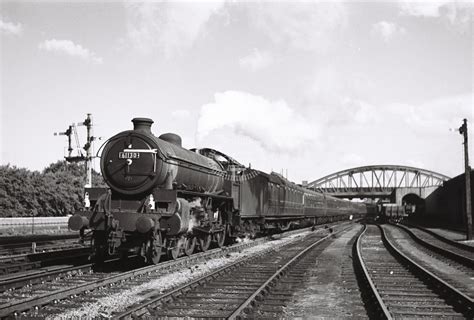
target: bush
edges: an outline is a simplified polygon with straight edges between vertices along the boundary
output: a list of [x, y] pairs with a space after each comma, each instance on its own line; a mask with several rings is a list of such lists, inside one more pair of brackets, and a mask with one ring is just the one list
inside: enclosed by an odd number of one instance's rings
[[[72, 214], [82, 206], [85, 180], [85, 168], [84, 164], [68, 163], [64, 161], [59, 161], [50, 165], [41, 172], [26, 169], [8, 165], [0, 166], [0, 216], [5, 217], [40, 216], [61, 216]], [[93, 186], [104, 187], [106, 186], [100, 174], [93, 170]]]

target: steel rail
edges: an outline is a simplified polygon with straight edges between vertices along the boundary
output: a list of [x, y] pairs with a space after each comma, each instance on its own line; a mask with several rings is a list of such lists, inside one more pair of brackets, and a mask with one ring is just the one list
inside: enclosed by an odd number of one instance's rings
[[64, 242], [61, 244], [57, 243], [47, 244], [38, 243], [33, 247], [33, 243], [29, 243], [29, 246], [14, 247], [5, 249], [0, 249], [0, 260], [8, 259], [10, 257], [20, 257], [40, 253], [44, 253], [64, 250], [69, 249], [79, 248], [85, 246], [75, 242]]
[[20, 245], [24, 245], [29, 244], [30, 246], [32, 241], [37, 243], [54, 241], [72, 239], [79, 239], [78, 234], [66, 234], [50, 235], [45, 234], [41, 235], [35, 235], [13, 236], [0, 236], [0, 247], [7, 245], [13, 245], [11, 244]]
[[364, 224], [364, 229], [359, 235], [355, 244], [356, 252], [356, 261], [363, 272], [364, 280], [368, 284], [371, 293], [375, 298], [377, 305], [377, 310], [380, 310], [379, 316], [384, 319], [392, 320], [393, 318], [387, 307], [383, 301], [378, 291], [376, 286], [373, 281], [364, 262], [361, 251], [361, 241], [367, 230], [367, 226]]
[[[411, 230], [405, 226], [398, 224], [390, 224], [400, 228], [409, 234], [412, 239], [417, 243], [437, 253], [441, 254], [441, 255], [466, 266], [474, 269], [474, 259], [463, 255], [435, 245], [430, 243], [423, 239], [419, 237]], [[449, 241], [444, 243], [446, 243], [450, 245]], [[460, 248], [457, 245], [456, 248]]]
[[[230, 252], [238, 251], [248, 247], [253, 247], [268, 240], [265, 238], [261, 238], [248, 243], [241, 243], [228, 247], [222, 248], [218, 248], [204, 252], [194, 254], [188, 257], [182, 257], [176, 260], [163, 262], [157, 265], [148, 266], [138, 269], [129, 271], [106, 278], [87, 283], [80, 284], [72, 288], [66, 288], [21, 300], [0, 305], [0, 317], [5, 317], [12, 314], [16, 314], [44, 305], [76, 295], [86, 291], [90, 291], [100, 287], [103, 287], [131, 278], [149, 273], [165, 270], [175, 267], [187, 265], [203, 259], [208, 259], [215, 256], [224, 255]], [[281, 237], [299, 233], [306, 231], [311, 230], [311, 227], [302, 229], [295, 230], [272, 236]]]
[[[273, 251], [276, 248], [271, 248], [250, 257], [244, 257], [226, 266], [224, 266], [206, 275], [204, 275], [190, 282], [184, 284], [176, 288], [169, 292], [151, 298], [147, 298], [145, 302], [119, 314], [112, 316], [117, 319], [133, 319], [144, 315], [148, 309], [158, 302], [171, 300], [176, 296], [190, 289], [208, 282], [221, 275], [226, 274], [239, 267], [248, 263]], [[274, 274], [245, 301], [240, 306], [233, 314], [226, 318], [230, 319], [234, 319], [254, 301], [263, 291], [267, 289], [269, 285], [281, 276], [287, 268], [297, 260], [295, 256], [292, 260], [283, 267], [278, 269]], [[309, 248], [306, 248], [297, 255], [300, 257], [309, 250], [328, 238], [334, 235], [334, 233], [332, 233], [320, 239]], [[339, 233], [344, 231], [348, 228], [336, 232]]]
[[56, 254], [60, 253], [73, 254], [77, 254], [91, 250], [91, 247], [82, 246], [80, 247], [70, 247], [57, 250], [53, 250], [44, 252], [28, 253], [15, 255], [3, 256], [0, 257], [0, 263], [4, 263], [12, 260], [13, 259], [27, 258], [28, 260], [33, 262], [38, 261], [46, 260], [54, 258]]
[[274, 284], [279, 279], [287, 273], [292, 265], [293, 265], [312, 249], [331, 237], [335, 234], [341, 233], [347, 230], [348, 228], [330, 234], [318, 240], [314, 243], [301, 251], [283, 266], [280, 268], [263, 284], [245, 301], [240, 305], [238, 309], [233, 312], [228, 318], [228, 319], [232, 320], [236, 319], [243, 313], [247, 313], [250, 306], [254, 304], [258, 297], [262, 297], [266, 295]]
[[381, 231], [382, 235], [382, 240], [389, 249], [394, 254], [401, 259], [408, 265], [413, 268], [419, 273], [425, 275], [434, 283], [439, 287], [450, 293], [452, 297], [455, 297], [458, 302], [465, 308], [469, 311], [470, 314], [474, 316], [474, 299], [468, 296], [436, 275], [419, 264], [404, 254], [401, 250], [397, 249], [395, 245], [389, 240], [383, 227], [378, 225]]
[[219, 254], [223, 254], [244, 248], [256, 245], [265, 240], [260, 238], [259, 240], [249, 243], [244, 243], [231, 247], [225, 249], [219, 248], [202, 253], [195, 254], [189, 257], [183, 257], [177, 260], [164, 262], [157, 265], [148, 266], [143, 268], [130, 271], [88, 283], [84, 283], [71, 288], [66, 288], [43, 294], [43, 295], [31, 297], [26, 299], [0, 305], [0, 317], [4, 317], [13, 313], [17, 313], [31, 309], [33, 307], [45, 305], [57, 300], [61, 300], [81, 293], [86, 291], [90, 291], [100, 287], [104, 287], [111, 284], [148, 273], [155, 272], [197, 261], [197, 260], [210, 257]]
[[229, 272], [240, 266], [265, 254], [273, 249], [267, 249], [265, 251], [251, 257], [245, 257], [234, 262], [230, 264], [219, 268], [209, 274], [204, 275], [190, 282], [184, 284], [176, 288], [169, 292], [150, 299], [147, 299], [146, 304], [142, 303], [135, 307], [112, 317], [119, 319], [124, 319], [135, 318], [143, 315], [146, 311], [144, 309], [150, 306], [159, 301], [164, 300], [166, 301], [167, 298], [172, 298], [185, 290], [194, 286], [201, 285], [209, 281], [218, 276]]
[[25, 285], [30, 285], [39, 283], [39, 282], [51, 279], [65, 273], [72, 272], [80, 272], [92, 270], [93, 264], [85, 264], [78, 266], [72, 266], [62, 267], [57, 269], [51, 270], [47, 270], [41, 269], [37, 270], [37, 273], [29, 274], [26, 276], [17, 273], [13, 274], [8, 278], [0, 279], [0, 291], [4, 291], [10, 289], [18, 288]]
[[78, 247], [74, 248], [71, 248], [60, 250], [51, 251], [39, 253], [33, 253], [22, 255], [0, 257], [0, 277], [17, 273], [23, 271], [27, 271], [49, 266], [56, 264], [68, 264], [67, 259], [84, 259], [89, 255], [90, 249], [86, 247]]
[[474, 246], [470, 246], [445, 237], [433, 231], [421, 226], [411, 223], [407, 222], [403, 222], [405, 225], [416, 228], [425, 232], [431, 235], [439, 240], [456, 247], [467, 251], [474, 252]]

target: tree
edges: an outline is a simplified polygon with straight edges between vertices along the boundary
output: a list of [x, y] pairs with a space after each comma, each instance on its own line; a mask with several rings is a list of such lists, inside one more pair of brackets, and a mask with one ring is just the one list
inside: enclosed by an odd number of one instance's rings
[[[50, 165], [41, 172], [26, 169], [8, 165], [0, 166], [0, 216], [6, 217], [37, 216], [62, 216], [70, 214], [82, 207], [85, 179], [85, 168], [84, 164], [70, 163], [63, 161], [59, 161]], [[106, 187], [101, 175], [93, 170], [93, 186], [102, 187]]]

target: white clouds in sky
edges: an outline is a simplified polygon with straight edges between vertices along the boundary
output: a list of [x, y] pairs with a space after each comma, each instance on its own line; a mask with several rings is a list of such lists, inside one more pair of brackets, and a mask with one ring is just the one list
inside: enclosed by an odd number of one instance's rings
[[202, 106], [198, 123], [197, 133], [198, 139], [202, 141], [213, 132], [220, 129], [226, 129], [230, 133], [248, 137], [257, 143], [267, 151], [276, 152], [299, 152], [316, 138], [317, 132], [302, 114], [300, 114], [292, 108], [283, 100], [269, 101], [263, 97], [240, 91], [228, 91], [220, 93], [216, 93], [214, 102]]
[[312, 109], [319, 123], [330, 126], [341, 124], [353, 123], [362, 124], [372, 121], [377, 114], [373, 105], [366, 101], [373, 91], [377, 89], [369, 77], [363, 74], [352, 72], [340, 66], [333, 64], [329, 64], [320, 68], [306, 81], [302, 87], [302, 100], [301, 104]]
[[251, 18], [251, 22], [259, 30], [271, 39], [275, 44], [289, 48], [308, 51], [326, 52], [335, 40], [335, 34], [346, 26], [348, 21], [348, 14], [346, 6], [342, 3], [330, 2], [310, 3], [312, 2], [261, 2], [259, 3], [247, 3], [248, 11]]
[[0, 29], [1, 33], [8, 35], [21, 35], [23, 31], [23, 29], [22, 25], [18, 23], [6, 22], [0, 19]]
[[420, 104], [390, 104], [385, 109], [386, 114], [396, 119], [400, 123], [417, 131], [423, 132], [426, 134], [432, 134], [440, 131], [444, 132], [451, 128], [453, 124], [461, 124], [462, 118], [474, 119], [474, 111], [472, 107], [474, 100], [474, 95], [472, 94], [466, 94], [446, 97], [437, 99]]
[[53, 39], [49, 40], [45, 40], [39, 44], [39, 49], [50, 52], [68, 55], [69, 56], [78, 58], [92, 63], [101, 64], [104, 60], [100, 57], [96, 56], [96, 54], [78, 44], [76, 44], [70, 40], [60, 40]]
[[[347, 8], [343, 3], [281, 2], [227, 2], [221, 1], [199, 2], [138, 2], [125, 4], [127, 21], [127, 38], [132, 45], [144, 53], [159, 51], [169, 58], [190, 48], [200, 36], [206, 35], [208, 23], [214, 15], [220, 14], [224, 16], [234, 9], [246, 12], [251, 26], [267, 37], [273, 43], [286, 49], [289, 48], [298, 50], [326, 52], [334, 40], [334, 33], [346, 26], [348, 18]], [[246, 63], [251, 68], [257, 64]]]
[[406, 32], [405, 29], [392, 22], [384, 21], [380, 21], [372, 25], [372, 33], [381, 36], [382, 38], [385, 42], [389, 42], [394, 36], [403, 34]]
[[257, 71], [265, 68], [269, 66], [274, 62], [274, 58], [271, 53], [263, 51], [263, 53], [256, 48], [250, 54], [246, 56], [239, 59], [239, 65], [243, 68], [252, 71]]
[[401, 1], [401, 8], [403, 13], [409, 15], [415, 16], [436, 17], [440, 17], [440, 7], [447, 3], [447, 1], [407, 1]]
[[415, 1], [401, 0], [400, 3], [401, 13], [405, 15], [420, 17], [427, 17], [432, 18], [445, 17], [454, 25], [459, 25], [468, 27], [469, 23], [472, 19], [472, 11], [474, 7], [473, 3], [469, 1], [437, 1], [433, 0]]
[[205, 25], [213, 14], [217, 12], [223, 5], [223, 1], [199, 2], [148, 2], [125, 3], [127, 18], [127, 35], [131, 44], [140, 51], [144, 53], [150, 53], [155, 50], [161, 52], [168, 58], [181, 53], [186, 49], [189, 49], [203, 31]]

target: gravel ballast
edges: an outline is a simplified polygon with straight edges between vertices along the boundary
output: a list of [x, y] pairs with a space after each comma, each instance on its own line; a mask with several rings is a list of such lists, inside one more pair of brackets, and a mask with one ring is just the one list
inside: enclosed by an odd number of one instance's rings
[[185, 283], [202, 276], [219, 268], [232, 263], [245, 257], [254, 255], [270, 249], [276, 249], [280, 246], [290, 243], [310, 234], [318, 234], [325, 235], [328, 231], [324, 229], [319, 229], [313, 232], [307, 231], [264, 243], [250, 248], [245, 249], [237, 253], [229, 253], [225, 257], [212, 259], [201, 263], [198, 263], [191, 267], [183, 267], [173, 272], [162, 275], [152, 273], [148, 282], [136, 286], [130, 285], [128, 289], [118, 290], [109, 289], [112, 291], [105, 296], [91, 302], [85, 302], [79, 307], [72, 309], [66, 310], [62, 313], [50, 317], [50, 319], [78, 318], [83, 317], [89, 318], [100, 317], [112, 317], [114, 313], [123, 311], [128, 307], [143, 300], [147, 295], [154, 294], [158, 292], [163, 293]]

